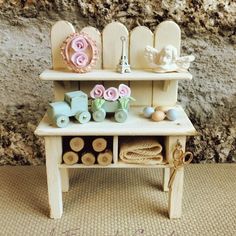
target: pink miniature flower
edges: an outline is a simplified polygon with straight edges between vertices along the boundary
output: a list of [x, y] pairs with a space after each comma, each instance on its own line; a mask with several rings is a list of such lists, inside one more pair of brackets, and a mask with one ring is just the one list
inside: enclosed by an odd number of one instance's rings
[[97, 84], [90, 92], [90, 96], [95, 99], [96, 98], [102, 98], [104, 94], [105, 90], [104, 86], [100, 84]]
[[77, 52], [75, 53], [71, 56], [71, 60], [74, 65], [78, 67], [85, 67], [88, 63], [88, 57], [85, 53], [81, 52]]
[[88, 44], [86, 40], [86, 39], [81, 36], [77, 36], [79, 37], [75, 37], [71, 42], [71, 46], [76, 52], [79, 51], [83, 51], [87, 48]]
[[124, 84], [120, 84], [119, 87], [119, 96], [122, 97], [130, 97], [131, 93], [131, 90], [129, 86], [128, 88], [128, 86]]
[[119, 93], [117, 89], [118, 88], [112, 87], [111, 87], [107, 89], [104, 94], [104, 99], [108, 101], [116, 101], [119, 97]]

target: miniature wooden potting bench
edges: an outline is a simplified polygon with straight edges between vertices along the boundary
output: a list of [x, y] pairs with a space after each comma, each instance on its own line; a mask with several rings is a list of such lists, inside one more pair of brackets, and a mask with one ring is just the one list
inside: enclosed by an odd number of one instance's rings
[[[46, 114], [35, 131], [38, 136], [43, 136], [45, 140], [46, 162], [50, 215], [51, 218], [60, 218], [63, 212], [62, 193], [69, 191], [69, 185], [68, 168], [103, 168], [105, 167], [95, 164], [92, 166], [86, 166], [82, 164], [69, 165], [63, 164], [62, 160], [63, 144], [62, 140], [64, 136], [113, 136], [113, 163], [105, 168], [163, 168], [163, 187], [164, 191], [169, 191], [169, 200], [168, 209], [170, 218], [179, 218], [181, 215], [181, 210], [183, 189], [184, 167], [179, 168], [169, 190], [168, 185], [170, 174], [174, 171], [173, 158], [173, 152], [175, 147], [178, 142], [182, 145], [184, 151], [186, 140], [186, 136], [195, 135], [196, 131], [181, 106], [177, 104], [178, 80], [191, 80], [192, 76], [189, 72], [181, 73], [156, 73], [151, 71], [144, 57], [144, 48], [148, 45], [160, 49], [169, 44], [175, 46], [180, 54], [180, 48], [181, 34], [179, 26], [171, 21], [165, 21], [158, 25], [154, 33], [148, 28], [143, 26], [139, 26], [128, 32], [127, 28], [121, 23], [115, 22], [108, 24], [101, 33], [96, 28], [90, 27], [84, 27], [81, 31], [86, 33], [97, 42], [99, 50], [100, 58], [96, 67], [90, 72], [82, 74], [78, 73], [73, 73], [68, 70], [60, 54], [60, 47], [62, 43], [71, 33], [75, 32], [74, 27], [69, 23], [65, 21], [59, 21], [52, 28], [51, 35], [52, 57], [52, 62], [53, 68], [44, 71], [39, 77], [43, 80], [49, 80], [54, 82], [54, 86], [55, 100], [63, 100], [64, 93], [70, 91], [81, 90], [88, 94], [95, 84], [102, 83], [106, 86], [116, 86], [122, 83], [126, 83], [131, 87], [132, 95], [136, 100], [133, 104], [130, 110], [128, 120], [124, 123], [118, 123], [111, 119], [107, 119], [103, 122], [97, 122], [91, 121], [85, 124], [80, 124], [72, 121], [67, 128], [57, 128], [49, 125]], [[151, 165], [129, 164], [122, 162], [119, 158], [119, 144], [121, 136], [131, 136], [135, 139], [136, 136], [151, 136], [160, 137], [164, 142], [164, 162], [158, 165]], [[154, 122], [142, 116], [142, 110], [145, 105], [154, 106], [175, 107], [179, 112], [179, 118], [174, 121], [165, 120], [160, 122]], [[121, 54], [121, 36], [126, 37], [128, 43], [127, 50], [129, 57], [129, 61], [132, 72], [123, 74], [116, 72], [116, 67], [119, 61]]]

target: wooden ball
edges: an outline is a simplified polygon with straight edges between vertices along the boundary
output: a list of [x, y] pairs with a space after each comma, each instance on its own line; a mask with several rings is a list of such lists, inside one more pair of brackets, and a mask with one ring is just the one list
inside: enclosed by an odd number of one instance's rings
[[166, 106], [157, 106], [156, 108], [155, 106], [155, 111], [161, 111], [166, 112], [168, 110]]
[[154, 112], [154, 108], [152, 107], [146, 107], [143, 109], [143, 113], [145, 117], [150, 118]]
[[178, 111], [175, 109], [169, 109], [166, 113], [166, 115], [167, 119], [173, 121], [177, 119], [179, 114], [178, 115]]
[[158, 107], [155, 107], [155, 111], [159, 111], [162, 110], [160, 106], [156, 106]]
[[165, 119], [165, 113], [163, 111], [157, 110], [159, 111], [156, 111], [152, 114], [151, 119], [154, 121], [158, 121], [156, 122], [161, 121]]

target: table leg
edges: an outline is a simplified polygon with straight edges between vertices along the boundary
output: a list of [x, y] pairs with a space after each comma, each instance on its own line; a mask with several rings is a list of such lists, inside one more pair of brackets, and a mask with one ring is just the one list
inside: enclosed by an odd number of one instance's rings
[[[183, 167], [177, 170], [176, 175], [172, 184], [172, 185], [169, 190], [168, 211], [169, 213], [169, 218], [180, 218], [182, 213], [182, 202], [183, 192], [184, 174], [184, 169]], [[171, 168], [171, 173], [173, 172], [173, 168]]]
[[69, 170], [66, 168], [61, 168], [60, 170], [61, 180], [62, 188], [62, 192], [68, 192], [69, 190]]
[[170, 168], [164, 168], [163, 171], [163, 183], [162, 181], [163, 191], [167, 192], [168, 190], [169, 192], [168, 182], [169, 184], [170, 174]]
[[48, 189], [48, 193], [50, 212], [50, 217], [56, 219], [61, 218], [63, 212], [62, 193], [62, 189], [60, 171], [57, 165], [61, 163], [62, 153], [62, 142], [61, 137], [54, 137], [48, 136], [50, 137], [45, 137], [45, 141], [46, 163], [47, 179]]
[[[184, 167], [177, 169], [175, 177], [171, 186], [169, 186], [169, 192], [168, 207], [169, 217], [172, 218], [179, 218], [181, 217], [182, 209], [183, 186], [184, 180]], [[187, 136], [170, 136], [166, 137], [165, 141], [166, 155], [167, 161], [171, 166], [173, 163], [173, 152], [178, 141], [182, 146], [183, 151], [185, 151], [186, 137]], [[170, 176], [173, 172], [175, 168], [170, 168]]]

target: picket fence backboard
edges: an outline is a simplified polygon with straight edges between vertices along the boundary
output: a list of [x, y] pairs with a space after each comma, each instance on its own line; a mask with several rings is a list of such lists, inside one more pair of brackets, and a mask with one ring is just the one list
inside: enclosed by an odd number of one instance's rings
[[[144, 50], [147, 45], [153, 46], [159, 50], [166, 45], [171, 44], [177, 48], [178, 54], [180, 53], [181, 34], [179, 26], [172, 21], [164, 21], [158, 25], [154, 33], [146, 27], [142, 26], [138, 26], [129, 32], [125, 26], [118, 22], [113, 22], [105, 26], [102, 32], [95, 28], [89, 26], [82, 29], [81, 32], [87, 33], [92, 39], [96, 41], [99, 52], [99, 59], [95, 69], [113, 69], [115, 70], [121, 55], [121, 42], [120, 37], [125, 35], [127, 44], [127, 52], [129, 56], [129, 62], [131, 66], [131, 69], [148, 69], [148, 64], [144, 56]], [[121, 83], [126, 83], [131, 87], [132, 95], [136, 100], [133, 104], [135, 106], [143, 106], [147, 105], [160, 106], [174, 106], [177, 100], [178, 80], [158, 81], [154, 81], [145, 79], [142, 81], [83, 81], [54, 81], [55, 100], [62, 100], [65, 92], [71, 91], [80, 89], [88, 94], [95, 84], [102, 83], [106, 87], [113, 86], [117, 86]], [[56, 70], [67, 70], [67, 67], [60, 53], [60, 47], [65, 39], [71, 34], [75, 32], [74, 26], [66, 21], [59, 21], [53, 25], [51, 32], [52, 61], [53, 69]]]

